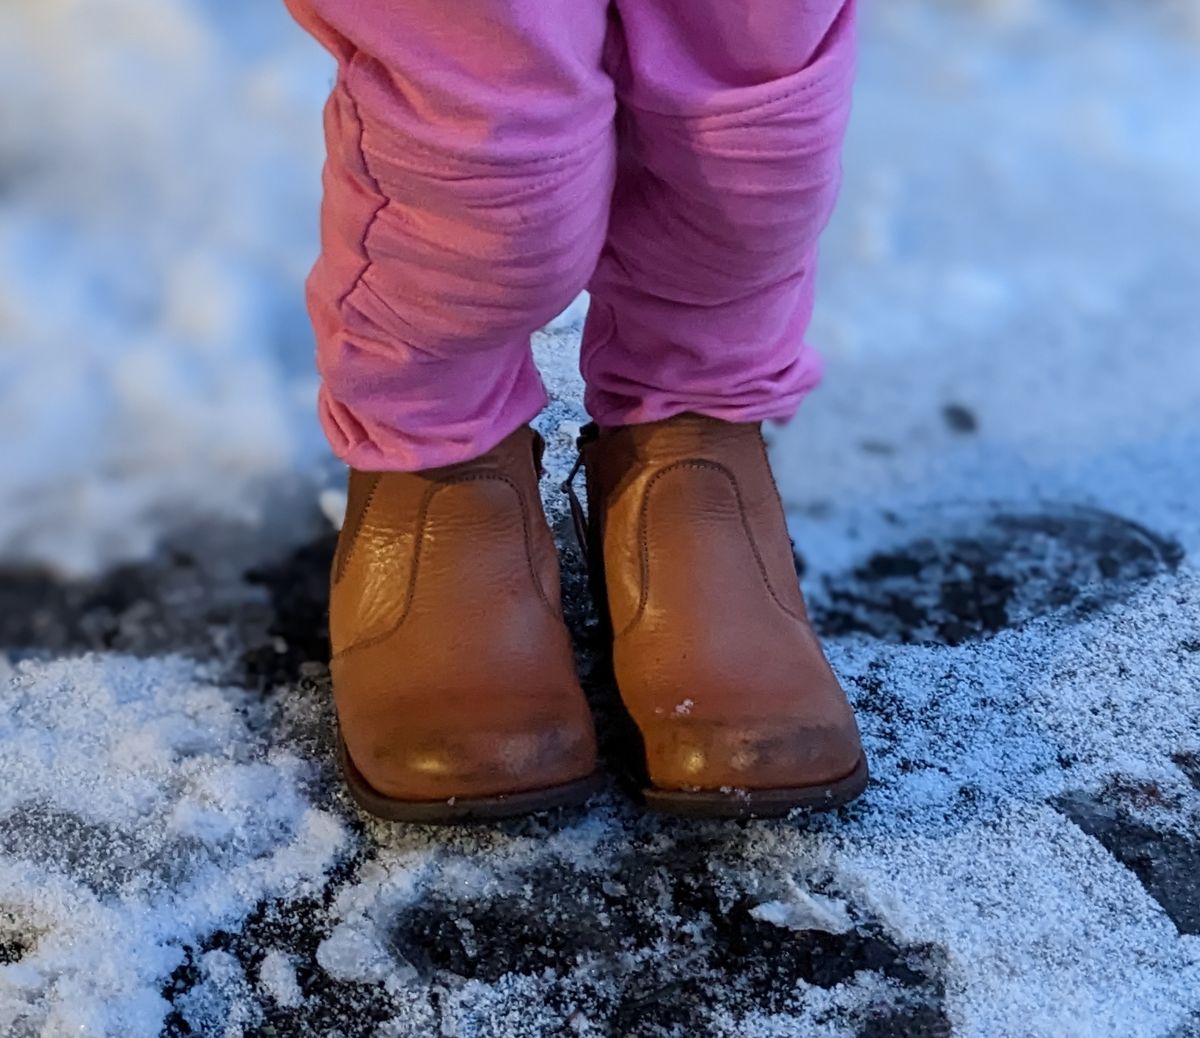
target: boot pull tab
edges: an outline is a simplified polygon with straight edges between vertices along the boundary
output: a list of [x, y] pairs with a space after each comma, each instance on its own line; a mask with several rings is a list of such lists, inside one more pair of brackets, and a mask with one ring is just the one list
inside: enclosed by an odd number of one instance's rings
[[570, 473], [560, 488], [567, 496], [578, 546], [585, 564], [590, 568], [589, 529], [588, 518], [575, 487], [575, 481], [584, 464], [584, 451], [587, 446], [598, 438], [598, 429], [593, 422], [582, 428], [576, 444], [578, 452], [576, 460]]

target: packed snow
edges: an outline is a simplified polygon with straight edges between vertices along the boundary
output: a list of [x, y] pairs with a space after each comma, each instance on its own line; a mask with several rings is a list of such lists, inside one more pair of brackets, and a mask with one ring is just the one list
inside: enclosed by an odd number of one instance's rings
[[[814, 336], [828, 358], [828, 379], [793, 425], [772, 430], [773, 454], [814, 617], [858, 710], [874, 778], [862, 802], [830, 816], [719, 826], [649, 818], [613, 786], [585, 811], [467, 831], [395, 827], [360, 816], [338, 785], [319, 628], [321, 580], [341, 490], [312, 415], [314, 378], [300, 283], [314, 252], [327, 60], [275, 5], [216, 0], [18, 0], [0, 7], [0, 479], [0, 681], [0, 1036], [301, 1035], [795, 1038], [799, 1035], [995, 1038], [1194, 1038], [1200, 1030], [1200, 362], [1200, 18], [1193, 2], [897, 0], [865, 6], [862, 73], [847, 156], [844, 200], [828, 236]], [[585, 298], [534, 340], [553, 402], [538, 423], [549, 444], [546, 498], [567, 555], [567, 593], [588, 689], [604, 699], [604, 669], [586, 639], [590, 617], [557, 486], [569, 469], [583, 413], [576, 355]]]

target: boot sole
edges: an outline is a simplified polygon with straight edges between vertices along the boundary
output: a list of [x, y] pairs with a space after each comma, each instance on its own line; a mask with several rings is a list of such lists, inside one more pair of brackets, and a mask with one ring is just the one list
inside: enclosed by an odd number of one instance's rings
[[370, 785], [354, 765], [343, 740], [338, 737], [338, 756], [345, 783], [355, 803], [366, 812], [383, 820], [417, 824], [463, 824], [487, 822], [582, 805], [604, 786], [604, 776], [598, 772], [566, 784], [546, 788], [485, 797], [427, 801], [407, 801], [385, 796]]
[[780, 789], [688, 792], [663, 790], [652, 787], [642, 788], [641, 795], [647, 808], [657, 813], [679, 817], [706, 819], [733, 819], [781, 817], [794, 810], [823, 811], [843, 806], [858, 797], [868, 787], [869, 771], [866, 759], [862, 757], [854, 770], [846, 776], [834, 782], [817, 786]]

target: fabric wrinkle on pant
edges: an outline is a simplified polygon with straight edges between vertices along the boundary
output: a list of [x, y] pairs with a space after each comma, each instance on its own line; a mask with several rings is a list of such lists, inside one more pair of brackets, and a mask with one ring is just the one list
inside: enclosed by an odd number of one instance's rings
[[338, 79], [327, 106], [322, 251], [307, 285], [322, 378], [320, 417], [336, 453], [357, 468], [414, 470], [466, 460], [490, 449], [543, 408], [546, 399], [528, 339], [587, 285], [593, 294], [581, 352], [588, 410], [603, 425], [639, 423], [691, 411], [736, 421], [789, 418], [820, 376], [819, 358], [803, 341], [812, 310], [817, 239], [832, 212], [853, 73], [855, 0], [616, 0], [405, 0], [286, 0], [296, 17], [338, 60]]

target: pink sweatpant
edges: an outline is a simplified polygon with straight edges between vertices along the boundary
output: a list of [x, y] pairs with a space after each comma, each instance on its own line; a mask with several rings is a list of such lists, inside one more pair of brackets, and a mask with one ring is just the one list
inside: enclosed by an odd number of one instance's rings
[[820, 376], [820, 361], [803, 341], [812, 310], [816, 243], [834, 204], [853, 76], [855, 0], [287, 0], [293, 15], [338, 58], [338, 78], [327, 107], [322, 252], [307, 285], [322, 377], [321, 417], [336, 453], [357, 468], [411, 470], [466, 460], [489, 449], [545, 406], [546, 396], [528, 345], [530, 336], [588, 286], [593, 296], [581, 350], [587, 409], [601, 425], [635, 424], [689, 411], [734, 421], [789, 418]]

